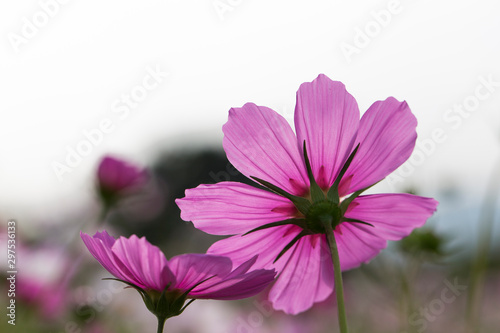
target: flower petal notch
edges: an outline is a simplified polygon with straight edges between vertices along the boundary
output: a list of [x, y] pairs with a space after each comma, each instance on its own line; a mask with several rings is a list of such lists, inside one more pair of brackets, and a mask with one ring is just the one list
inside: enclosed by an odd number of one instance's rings
[[[224, 137], [223, 145], [229, 160], [238, 170], [267, 190], [230, 182], [222, 182], [186, 190], [185, 197], [176, 200], [184, 220], [193, 222], [195, 227], [212, 234], [233, 236], [214, 243], [207, 253], [228, 256], [236, 264], [242, 264], [258, 254], [254, 267], [276, 269], [279, 276], [268, 294], [274, 307], [290, 314], [296, 314], [307, 310], [315, 303], [324, 300], [334, 289], [333, 277], [335, 272], [331, 261], [324, 260], [326, 255], [331, 257], [329, 248], [332, 237], [336, 242], [341, 270], [351, 269], [369, 261], [385, 248], [388, 240], [399, 240], [424, 223], [436, 210], [438, 203], [434, 199], [405, 194], [363, 195], [363, 192], [382, 180], [409, 158], [415, 145], [417, 121], [406, 102], [400, 102], [392, 97], [374, 103], [361, 117], [356, 101], [341, 82], [333, 81], [321, 73], [314, 81], [302, 84], [298, 91], [295, 112], [295, 133], [283, 117], [271, 109], [250, 103], [230, 110], [228, 121], [223, 127]], [[229, 195], [239, 188], [237, 195]]]

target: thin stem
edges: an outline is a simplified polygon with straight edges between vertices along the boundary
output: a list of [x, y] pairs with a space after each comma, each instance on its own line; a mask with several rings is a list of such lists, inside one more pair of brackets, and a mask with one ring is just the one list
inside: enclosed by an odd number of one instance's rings
[[334, 279], [335, 287], [338, 309], [338, 316], [340, 331], [342, 333], [348, 333], [346, 314], [344, 302], [343, 285], [338, 250], [333, 229], [330, 222], [324, 223], [327, 239], [329, 245], [333, 263], [334, 269]]
[[158, 317], [158, 324], [157, 333], [163, 333], [164, 326], [166, 319], [167, 318], [162, 318]]
[[109, 206], [106, 205], [101, 209], [97, 222], [96, 228], [98, 229], [104, 225], [106, 221], [106, 219], [110, 211], [110, 210]]
[[407, 329], [407, 332], [416, 332], [415, 326], [410, 324], [408, 319], [414, 312], [416, 308], [414, 294], [411, 286], [415, 280], [420, 266], [420, 261], [418, 257], [416, 258], [408, 258], [409, 264], [407, 270], [399, 269], [399, 273], [401, 278], [402, 291], [401, 296], [402, 317], [403, 319], [401, 325], [403, 330]]
[[475, 260], [472, 264], [467, 303], [466, 318], [466, 332], [475, 333], [480, 331], [480, 313], [481, 301], [484, 291], [482, 287], [483, 285], [489, 262], [489, 254], [491, 249], [492, 237], [495, 217], [496, 203], [500, 194], [500, 176], [497, 171], [500, 167], [500, 159], [497, 159], [489, 184], [480, 214], [480, 227], [478, 241], [478, 246]]

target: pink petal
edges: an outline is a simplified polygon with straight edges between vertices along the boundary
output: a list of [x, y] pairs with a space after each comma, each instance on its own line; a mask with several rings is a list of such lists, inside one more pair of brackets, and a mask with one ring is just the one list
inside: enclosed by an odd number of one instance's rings
[[291, 193], [299, 195], [307, 192], [308, 182], [301, 154], [297, 148], [295, 135], [286, 120], [276, 112], [266, 107], [258, 106], [252, 103], [247, 103], [241, 108], [232, 108], [229, 112], [229, 120], [223, 127], [224, 136], [223, 145], [229, 161], [241, 172], [248, 177], [253, 176], [263, 179]]
[[[111, 249], [114, 244], [116, 240], [116, 239], [111, 236], [106, 232], [108, 231], [103, 231], [101, 232], [96, 232], [93, 237], [94, 239], [98, 239], [102, 241], [103, 245], [107, 248]], [[87, 237], [91, 237], [89, 236], [85, 234]]]
[[190, 295], [194, 298], [226, 300], [233, 300], [245, 298], [253, 296], [261, 292], [273, 281], [276, 274], [275, 270], [262, 270], [262, 269], [243, 274], [237, 274], [233, 272], [226, 278], [221, 281], [206, 288], [201, 289], [197, 286]]
[[[333, 267], [326, 241], [323, 236], [305, 236], [297, 244], [293, 246], [273, 265], [274, 260], [281, 251], [302, 229], [296, 226], [290, 225], [258, 231], [244, 236], [234, 236], [217, 242], [209, 248], [208, 253], [214, 253], [230, 257], [235, 264], [240, 264], [259, 253], [257, 260], [253, 267], [270, 269], [275, 268], [280, 274], [278, 280], [271, 290], [274, 306], [289, 313], [296, 313], [304, 311], [314, 303], [326, 299], [333, 289]], [[294, 289], [300, 285], [307, 292], [299, 293]], [[298, 280], [294, 273], [294, 269], [298, 276]]]
[[295, 248], [291, 249], [292, 253], [269, 294], [269, 298], [275, 309], [282, 310], [286, 313], [291, 314], [296, 314], [307, 310], [316, 302], [324, 301], [332, 292], [334, 283], [333, 268], [330, 252], [324, 235], [310, 235], [302, 238]]
[[212, 255], [200, 254], [185, 254], [176, 256], [169, 260], [169, 266], [177, 279], [177, 283], [174, 288], [186, 291], [196, 286], [205, 280], [208, 280], [204, 283], [209, 284], [214, 283], [213, 280], [218, 281], [228, 275], [231, 271], [232, 267], [232, 263], [230, 259], [225, 257]]
[[80, 232], [81, 237], [88, 250], [105, 269], [117, 278], [126, 281], [134, 283], [134, 276], [121, 260], [114, 255], [112, 251], [112, 247], [116, 240], [105, 231], [100, 233], [98, 232], [92, 237], [87, 234]]
[[122, 237], [114, 243], [112, 250], [115, 255], [127, 266], [138, 285], [144, 288], [162, 291], [166, 287], [168, 283], [175, 283], [175, 278], [171, 271], [167, 268], [167, 261], [164, 255], [159, 248], [149, 243], [144, 237], [140, 238], [133, 234], [129, 239]]
[[222, 182], [217, 184], [201, 185], [194, 189], [187, 189], [185, 198], [175, 200], [181, 211], [181, 218], [186, 221], [192, 221], [195, 227], [211, 234], [226, 235], [246, 232], [261, 225], [290, 218], [294, 215], [295, 209], [292, 203], [287, 199], [273, 193], [244, 184], [233, 182]]
[[299, 148], [302, 152], [304, 139], [306, 142], [309, 158], [315, 179], [322, 188], [327, 188], [331, 186], [344, 163], [353, 149], [359, 124], [359, 110], [355, 99], [346, 90], [344, 85], [340, 82], [331, 80], [321, 73], [314, 81], [303, 83], [297, 93], [297, 100], [295, 112], [295, 124]]
[[207, 253], [225, 256], [229, 257], [232, 261], [234, 265], [240, 265], [251, 259], [257, 254], [259, 255], [253, 267], [258, 268], [271, 269], [275, 268], [279, 272], [287, 261], [290, 254], [291, 250], [287, 251], [274, 265], [273, 262], [282, 250], [302, 229], [293, 225], [287, 225], [254, 232], [244, 236], [238, 235], [227, 238], [216, 242], [208, 249]]
[[397, 168], [409, 158], [414, 148], [417, 135], [416, 132], [417, 121], [406, 102], [400, 102], [390, 96], [384, 101], [377, 101], [369, 108], [363, 116], [360, 122], [357, 140], [360, 144], [358, 151], [343, 179], [350, 181], [350, 190], [346, 194], [365, 188], [381, 180]]
[[423, 226], [428, 218], [436, 211], [438, 203], [435, 199], [408, 194], [378, 194], [374, 195], [361, 196], [355, 199], [346, 214], [346, 217], [357, 219], [370, 223], [375, 226], [369, 230], [376, 230], [376, 233], [380, 235], [382, 231], [385, 238], [389, 240], [398, 240], [410, 234], [413, 229]]
[[[194, 288], [193, 293], [190, 294], [205, 295], [207, 290], [211, 292], [217, 291], [233, 284], [225, 281], [232, 281], [237, 282], [244, 279], [243, 275], [245, 275], [255, 263], [257, 259], [258, 255], [255, 255], [254, 257], [240, 265], [230, 273], [224, 276], [218, 275], [214, 277]], [[207, 296], [206, 298], [212, 298]], [[209, 256], [214, 256], [212, 255], [206, 255]], [[227, 258], [226, 256], [222, 258]]]
[[433, 199], [407, 194], [379, 194], [358, 197], [353, 202], [346, 213], [346, 217], [360, 220], [372, 224], [373, 227], [357, 223], [343, 222], [340, 227], [341, 235], [337, 234], [337, 240], [342, 270], [354, 268], [376, 256], [386, 245], [388, 240], [398, 240], [410, 234], [413, 229], [423, 226], [428, 218], [435, 212], [438, 202]]
[[374, 227], [367, 226], [357, 223], [350, 223], [344, 222], [339, 226], [340, 232], [335, 231], [335, 235], [338, 248], [341, 270], [343, 271], [351, 269], [359, 266], [363, 263], [367, 262], [377, 255], [381, 250], [387, 246], [387, 240], [373, 233], [373, 231], [367, 229]]
[[242, 275], [248, 272], [252, 266], [256, 263], [258, 256], [259, 255], [255, 255], [254, 257], [240, 265], [230, 273], [227, 277], [228, 278], [234, 278], [238, 276]]

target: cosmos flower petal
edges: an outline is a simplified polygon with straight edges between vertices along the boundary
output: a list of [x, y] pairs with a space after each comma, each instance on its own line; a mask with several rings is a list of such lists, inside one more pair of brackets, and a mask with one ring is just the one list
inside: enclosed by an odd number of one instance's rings
[[417, 121], [406, 102], [400, 102], [390, 96], [387, 100], [375, 102], [365, 113], [361, 119], [357, 139], [360, 145], [356, 155], [343, 179], [350, 182], [349, 190], [345, 194], [354, 192], [372, 185], [383, 179], [409, 158], [414, 148], [417, 135], [416, 131]]
[[232, 108], [229, 112], [229, 120], [223, 127], [224, 136], [223, 146], [229, 160], [241, 173], [248, 177], [253, 176], [267, 181], [293, 194], [302, 194], [307, 190], [308, 180], [301, 154], [296, 145], [295, 135], [288, 123], [281, 115], [266, 107], [258, 106], [252, 103], [248, 103], [240, 108]]
[[380, 194], [361, 196], [354, 200], [346, 214], [346, 217], [361, 220], [365, 222], [371, 223], [374, 227], [368, 229], [389, 240], [399, 240], [408, 235], [416, 228], [422, 227], [427, 220], [437, 209], [438, 202], [431, 198], [423, 197], [404, 193], [402, 194]]
[[248, 272], [255, 262], [258, 256], [256, 256], [237, 267], [230, 273], [225, 276], [218, 275], [197, 286], [191, 291], [190, 295], [194, 298], [229, 300], [239, 299], [248, 297], [260, 292], [270, 283], [274, 280], [276, 273], [274, 270], [265, 270], [261, 269]]
[[349, 223], [345, 222], [339, 226], [341, 233], [335, 232], [336, 239], [339, 255], [341, 270], [343, 271], [358, 267], [363, 263], [367, 263], [383, 249], [387, 246], [387, 240], [377, 234], [378, 233], [368, 229], [373, 227], [355, 223]]
[[173, 272], [177, 279], [177, 283], [174, 287], [181, 290], [188, 290], [194, 287], [201, 282], [207, 279], [212, 279], [215, 277], [222, 278], [228, 275], [231, 271], [233, 264], [229, 258], [215, 255], [195, 254], [184, 254], [173, 257], [169, 261], [169, 266]]
[[333, 292], [333, 267], [325, 235], [310, 235], [302, 238], [292, 252], [290, 257], [281, 272], [276, 282], [273, 286], [269, 294], [269, 298], [275, 309], [282, 310], [288, 314], [296, 314], [304, 311], [310, 308], [316, 302], [324, 301]]
[[294, 237], [300, 233], [301, 229], [294, 225], [286, 225], [258, 231], [249, 234], [244, 236], [239, 235], [230, 237], [216, 242], [208, 249], [207, 253], [220, 255], [229, 257], [235, 265], [241, 265], [251, 259], [257, 254], [259, 255], [253, 267], [258, 268], [270, 269], [275, 268], [279, 271], [287, 261], [291, 251], [287, 251], [274, 265], [273, 262], [282, 250]]
[[136, 282], [133, 275], [123, 262], [118, 259], [112, 251], [112, 247], [116, 240], [105, 231], [101, 232], [97, 232], [93, 237], [80, 231], [81, 238], [89, 251], [102, 266], [117, 278], [125, 281]]
[[235, 182], [222, 182], [217, 184], [201, 185], [193, 189], [186, 190], [186, 197], [175, 200], [181, 211], [181, 218], [186, 221], [192, 221], [195, 227], [208, 233], [220, 235], [230, 235], [249, 231], [261, 225], [294, 217], [295, 209], [290, 201], [276, 194], [244, 184]]
[[323, 189], [332, 185], [338, 173], [354, 147], [356, 136], [358, 130], [360, 114], [356, 100], [346, 90], [345, 86], [340, 82], [331, 80], [321, 73], [314, 81], [303, 83], [298, 90], [295, 114], [295, 125], [299, 147], [301, 151], [305, 140], [314, 176], [317, 182]]
[[373, 195], [361, 196], [355, 199], [346, 213], [346, 217], [360, 220], [372, 224], [373, 227], [357, 223], [344, 223], [340, 226], [342, 235], [337, 238], [342, 271], [357, 267], [362, 263], [367, 262], [377, 255], [387, 244], [387, 240], [398, 240], [410, 234], [413, 229], [423, 226], [426, 221], [435, 211], [438, 203], [433, 199], [407, 194], [379, 194]]
[[252, 266], [256, 263], [258, 256], [259, 255], [255, 255], [254, 257], [248, 260], [240, 265], [230, 273], [227, 277], [228, 278], [232, 278], [236, 276], [242, 275], [248, 272]]
[[115, 243], [112, 248], [113, 252], [122, 262], [126, 264], [138, 286], [149, 289], [162, 290], [166, 287], [168, 283], [175, 283], [175, 277], [168, 268], [167, 261], [164, 255], [159, 248], [149, 243], [144, 237], [140, 238], [133, 234], [130, 238], [120, 237]]
[[[193, 298], [226, 300], [232, 300], [250, 297], [259, 293], [265, 289], [274, 279], [276, 274], [275, 270], [270, 270], [258, 269], [242, 275], [236, 274], [230, 274], [233, 278], [227, 278], [212, 284], [208, 288], [201, 285], [193, 290], [190, 294]], [[207, 281], [207, 283], [211, 283], [211, 281]]]
[[99, 239], [105, 247], [111, 249], [114, 244], [116, 240], [116, 239], [111, 236], [106, 232], [108, 231], [104, 231], [100, 232], [96, 232], [93, 237], [86, 235], [86, 239], [92, 238], [97, 239]]

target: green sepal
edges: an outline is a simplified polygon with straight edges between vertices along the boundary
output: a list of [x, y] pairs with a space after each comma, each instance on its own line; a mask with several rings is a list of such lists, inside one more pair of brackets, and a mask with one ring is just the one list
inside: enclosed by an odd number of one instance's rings
[[350, 203], [361, 194], [372, 187], [379, 183], [381, 180], [380, 181], [363, 189], [359, 190], [355, 192], [350, 196], [342, 201], [342, 203], [340, 203], [341, 213], [342, 211], [342, 217], [345, 214]]
[[155, 305], [156, 307], [154, 313], [159, 317], [167, 318], [180, 315], [188, 294], [181, 294], [178, 292], [172, 291], [168, 292], [169, 284], [164, 289], [160, 295]]
[[358, 223], [366, 225], [373, 227], [374, 227], [373, 224], [357, 219], [355, 219], [343, 217], [342, 220], [342, 222], [347, 222]]
[[308, 156], [307, 151], [306, 145], [306, 141], [304, 141], [303, 144], [303, 149], [304, 161], [306, 165], [307, 172], [310, 184], [310, 193], [313, 203], [319, 202], [325, 200], [325, 195], [323, 191], [317, 183], [314, 177]]
[[148, 293], [143, 289], [129, 282], [116, 278], [104, 278], [101, 280], [112, 280], [121, 282], [129, 286], [124, 288], [132, 288], [138, 291], [146, 306], [152, 313], [152, 309], [154, 309], [153, 301]]
[[[201, 284], [211, 279], [216, 276], [211, 276], [199, 282], [192, 287], [188, 290], [181, 294], [180, 291], [173, 290], [167, 291], [171, 284], [170, 283], [165, 287], [157, 304], [157, 312], [161, 314], [167, 314], [167, 318], [180, 315], [195, 299], [191, 299], [188, 303], [184, 305], [190, 292], [195, 288]], [[172, 313], [174, 315], [168, 315]]]
[[160, 322], [169, 318], [180, 315], [185, 309], [194, 299], [189, 302], [185, 305], [184, 304], [190, 291], [197, 286], [208, 279], [202, 281], [186, 292], [182, 293], [178, 290], [169, 290], [171, 283], [168, 284], [161, 293], [154, 290], [149, 290], [147, 291], [129, 282], [115, 278], [105, 278], [102, 280], [113, 280], [121, 282], [132, 288], [138, 291], [142, 298], [148, 310], [156, 316]]
[[310, 234], [308, 231], [304, 230], [302, 230], [295, 238], [286, 245], [273, 262], [273, 264], [283, 256], [289, 249], [303, 237]]
[[328, 200], [332, 201], [337, 204], [340, 202], [339, 194], [338, 191], [341, 179], [345, 174], [347, 170], [351, 164], [359, 148], [359, 143], [351, 153], [346, 161], [334, 182], [328, 192], [327, 195]]
[[257, 231], [266, 229], [274, 227], [292, 224], [296, 225], [304, 229], [306, 226], [305, 221], [306, 220], [302, 219], [291, 218], [291, 219], [284, 220], [275, 222], [273, 222], [260, 226], [249, 231], [243, 234], [242, 236], [245, 236], [249, 234]]
[[301, 213], [305, 215], [311, 205], [311, 202], [305, 198], [296, 196], [291, 194], [276, 186], [266, 181], [256, 177], [252, 176], [249, 177], [262, 185], [267, 188], [281, 196], [282, 196], [290, 200]]

